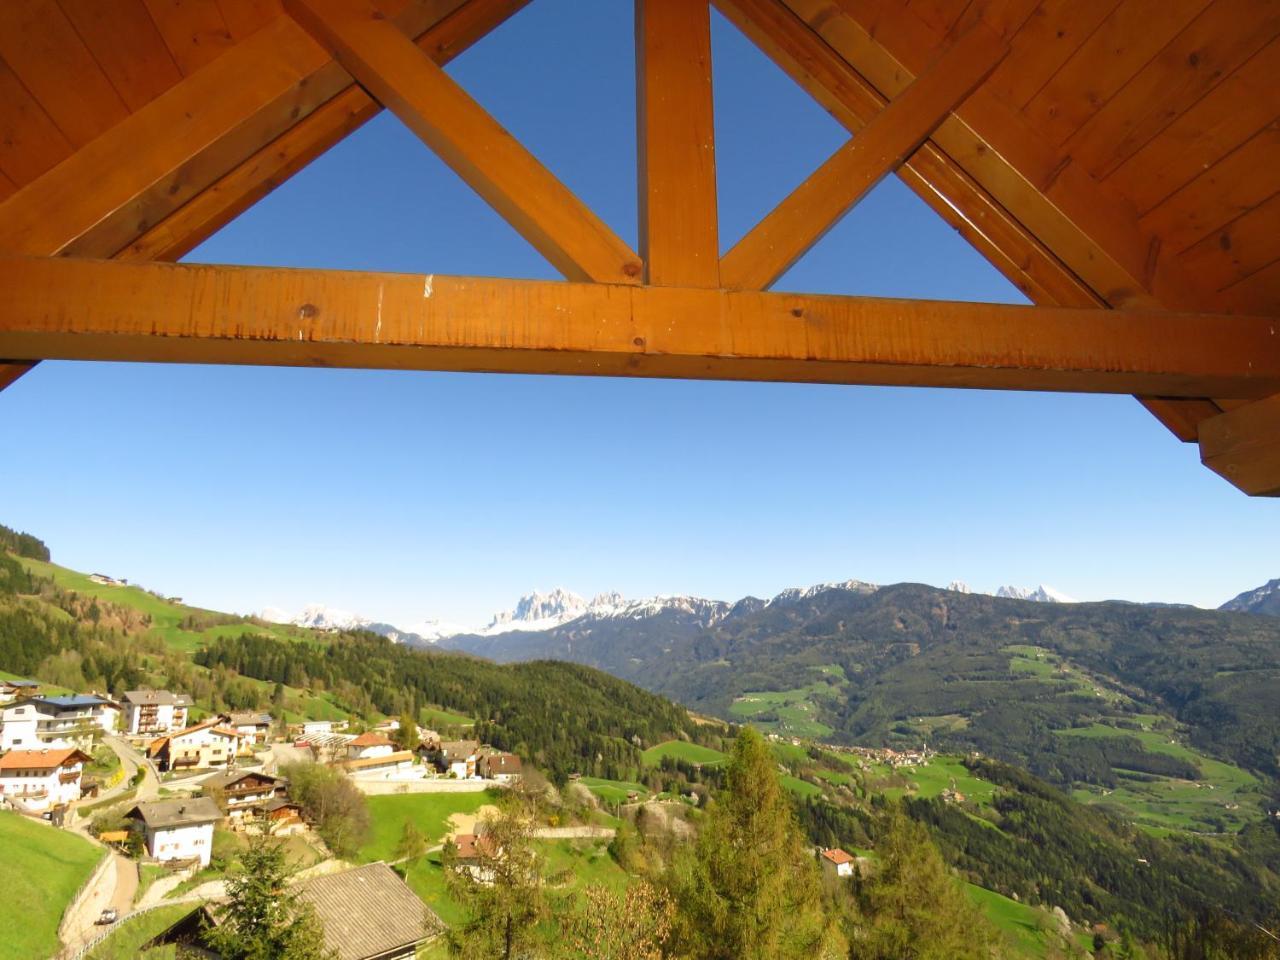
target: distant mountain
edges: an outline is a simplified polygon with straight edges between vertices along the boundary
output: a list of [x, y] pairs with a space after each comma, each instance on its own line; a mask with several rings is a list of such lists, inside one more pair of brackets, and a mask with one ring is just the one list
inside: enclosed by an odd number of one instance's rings
[[1221, 606], [1219, 610], [1252, 613], [1273, 616], [1280, 616], [1280, 579], [1273, 579], [1262, 586], [1242, 593]]
[[[513, 629], [491, 636], [457, 635], [439, 644], [500, 661], [563, 659], [594, 666], [716, 716], [795, 724], [829, 739], [853, 742], [919, 742], [923, 733], [956, 749], [975, 749], [1028, 767], [1058, 782], [1068, 781], [1088, 741], [1070, 743], [1052, 732], [1147, 712], [1168, 713], [1189, 727], [1194, 743], [1252, 769], [1280, 774], [1280, 621], [1234, 613], [1149, 604], [1040, 602], [907, 584], [882, 587], [851, 581], [783, 592], [768, 601], [749, 597], [732, 604], [688, 598], [660, 598], [587, 614], [544, 631]], [[759, 692], [782, 692], [782, 698], [761, 698]]]
[[465, 630], [461, 625], [449, 624], [438, 621], [426, 621], [408, 628], [404, 628], [318, 603], [306, 605], [300, 613], [292, 614], [278, 608], [269, 607], [262, 610], [258, 615], [267, 622], [286, 624], [330, 632], [364, 630], [384, 636], [396, 643], [423, 645], [433, 643], [445, 636], [451, 636]]
[[1042, 584], [1034, 588], [1029, 588], [1013, 586], [1001, 586], [994, 595], [1001, 598], [1027, 600], [1036, 602], [1055, 603], [1076, 603], [1076, 600], [1046, 585]]

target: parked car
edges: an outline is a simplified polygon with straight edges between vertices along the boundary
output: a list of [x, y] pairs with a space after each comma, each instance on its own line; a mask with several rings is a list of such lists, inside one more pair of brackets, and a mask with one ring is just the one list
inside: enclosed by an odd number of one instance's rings
[[119, 917], [116, 908], [105, 908], [95, 923], [99, 925], [109, 925], [115, 923]]

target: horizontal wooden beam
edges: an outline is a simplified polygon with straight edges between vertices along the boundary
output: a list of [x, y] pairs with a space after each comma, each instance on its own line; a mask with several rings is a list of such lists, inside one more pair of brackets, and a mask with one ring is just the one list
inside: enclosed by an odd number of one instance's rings
[[872, 384], [1259, 398], [1280, 392], [1280, 337], [1273, 319], [802, 295], [756, 292], [284, 269], [0, 257], [0, 356], [21, 360], [42, 358], [361, 367]]
[[1280, 496], [1280, 395], [1240, 406], [1198, 423], [1202, 463], [1250, 495]]
[[722, 259], [720, 272], [723, 286], [741, 289], [768, 289], [855, 206], [862, 197], [903, 163], [997, 65], [1009, 48], [996, 34], [979, 23], [943, 54], [941, 58], [900, 93], [856, 135], [839, 149], [746, 235]]
[[286, 9], [351, 72], [361, 85], [390, 110], [568, 279], [618, 283], [640, 283], [642, 268], [639, 256], [401, 30], [365, 0], [286, 0]]

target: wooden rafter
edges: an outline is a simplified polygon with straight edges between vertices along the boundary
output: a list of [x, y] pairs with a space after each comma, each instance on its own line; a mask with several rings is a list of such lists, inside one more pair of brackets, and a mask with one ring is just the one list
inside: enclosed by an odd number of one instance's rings
[[1280, 496], [1280, 394], [1266, 399], [1244, 405], [1201, 421], [1198, 425], [1202, 463], [1250, 495]]
[[711, 66], [710, 13], [707, 0], [636, 0], [637, 87], [640, 254], [646, 265], [645, 282], [662, 285], [706, 287], [720, 287], [718, 223]]
[[0, 258], [0, 357], [373, 367], [1053, 390], [1197, 396], [1209, 391], [1253, 400], [1280, 392], [1280, 340], [1272, 319], [1151, 312], [1028, 307], [644, 286], [62, 259]]
[[[246, 158], [236, 162], [237, 150], [215, 140], [202, 149], [196, 139], [171, 154], [168, 168], [159, 166], [150, 187], [144, 178], [135, 180], [120, 201], [126, 210], [148, 209], [160, 220], [129, 218], [101, 204], [77, 217], [65, 214], [61, 220], [49, 219], [46, 234], [14, 231], [12, 251], [40, 255], [56, 253], [74, 244], [74, 252], [84, 256], [143, 260], [176, 261], [337, 142], [377, 114], [382, 107], [348, 77], [346, 89], [306, 115], [299, 109], [291, 127], [272, 140], [269, 128], [263, 130], [264, 143]], [[414, 0], [397, 21], [408, 31], [421, 30], [416, 42], [437, 64], [444, 65], [527, 4], [530, 0]], [[215, 65], [199, 78], [178, 85], [186, 100], [203, 95], [205, 84], [235, 83], [234, 72]], [[53, 196], [74, 186], [74, 175], [37, 189], [33, 183], [30, 210], [34, 213]], [[142, 126], [170, 135], [172, 118], [167, 103], [147, 107], [155, 116]], [[0, 360], [0, 391], [31, 369], [32, 364], [8, 364]], [[200, 156], [199, 166], [219, 176], [202, 191], [191, 181], [192, 156]], [[128, 161], [139, 148], [152, 145], [141, 139], [116, 152]], [[297, 27], [277, 23], [266, 36], [297, 35]], [[83, 224], [99, 216], [98, 228], [85, 235]], [[0, 205], [0, 220], [15, 215], [10, 208]], [[175, 190], [161, 187], [186, 180], [186, 187]], [[60, 209], [50, 203], [51, 216]], [[7, 236], [0, 225], [0, 238]]]
[[368, 91], [392, 111], [568, 279], [618, 283], [639, 283], [642, 268], [638, 255], [400, 30], [365, 0], [287, 0], [286, 9], [339, 59]]
[[[1095, 263], [1087, 237], [1051, 248], [1022, 218], [1028, 213], [1042, 212], [1046, 201], [1006, 189], [998, 199], [981, 180], [932, 139], [921, 146], [898, 171], [901, 178], [1037, 304], [1075, 307], [1127, 302], [1150, 308], [1160, 305], [1131, 274], [1121, 274], [1118, 288], [1112, 285], [1117, 275], [1102, 262]], [[845, 54], [861, 50], [880, 51], [877, 42], [863, 28], [829, 4], [775, 0], [714, 0], [719, 10], [850, 131], [856, 133], [884, 107], [889, 97], [851, 65]], [[1140, 401], [1182, 441], [1195, 442], [1197, 421], [1220, 408], [1209, 399], [1195, 402], [1139, 397]], [[911, 72], [879, 52], [880, 71], [890, 91], [910, 82]], [[986, 142], [974, 141], [966, 152], [1000, 173], [1008, 162], [998, 155], [989, 158]], [[1095, 198], [1096, 205], [1113, 210], [1124, 206], [1108, 198]], [[1083, 270], [1079, 273], [1066, 263], [1071, 252]], [[1023, 179], [1014, 171], [1005, 177], [1015, 185]], [[1127, 236], [1136, 235], [1136, 227], [1119, 229]]]
[[768, 289], [870, 191], [883, 178], [898, 169], [944, 119], [988, 76], [1009, 49], [993, 31], [978, 23], [923, 74], [902, 91], [856, 135], [841, 147], [724, 256], [721, 265], [722, 283], [727, 287], [741, 289]]

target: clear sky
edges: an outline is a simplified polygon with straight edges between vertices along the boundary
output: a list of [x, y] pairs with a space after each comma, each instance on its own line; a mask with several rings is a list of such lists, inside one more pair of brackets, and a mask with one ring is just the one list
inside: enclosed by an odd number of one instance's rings
[[[313, 600], [407, 625], [431, 615], [474, 625], [534, 587], [628, 594], [685, 593], [728, 599], [838, 578], [944, 584], [958, 577], [981, 589], [1044, 582], [1081, 599], [1121, 598], [1217, 604], [1280, 573], [1280, 502], [1248, 499], [1199, 465], [1194, 446], [1180, 444], [1131, 398], [789, 385], [246, 368], [45, 363], [0, 395], [0, 521], [44, 536], [60, 563], [120, 576], [219, 610], [296, 609]], [[379, 117], [191, 254], [192, 261], [552, 278], [556, 273], [389, 115]], [[450, 72], [629, 242], [636, 244], [634, 62], [630, 0], [538, 0], [450, 67]], [[718, 16], [713, 27], [722, 244], [727, 247], [844, 140], [840, 128]], [[895, 179], [884, 183], [779, 284], [781, 290], [1019, 302], [1019, 294]]]

